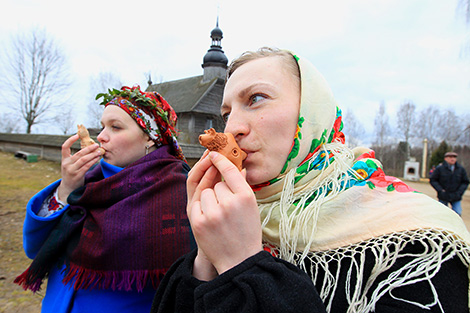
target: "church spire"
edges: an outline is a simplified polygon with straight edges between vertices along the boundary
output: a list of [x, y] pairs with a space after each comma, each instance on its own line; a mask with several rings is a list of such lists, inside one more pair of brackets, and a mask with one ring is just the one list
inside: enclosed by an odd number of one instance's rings
[[215, 77], [225, 78], [226, 69], [227, 69], [228, 60], [224, 53], [223, 49], [222, 51], [221, 41], [223, 37], [223, 33], [219, 26], [219, 18], [217, 15], [216, 27], [212, 30], [210, 35], [212, 42], [210, 48], [207, 52], [204, 57], [202, 66], [204, 70], [203, 80], [206, 81], [213, 79]]

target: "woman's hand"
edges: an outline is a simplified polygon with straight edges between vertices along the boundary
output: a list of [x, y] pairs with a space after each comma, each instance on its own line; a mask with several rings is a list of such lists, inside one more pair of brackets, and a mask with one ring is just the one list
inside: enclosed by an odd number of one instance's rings
[[198, 249], [198, 252], [196, 257], [194, 261], [192, 275], [196, 278], [203, 281], [209, 281], [215, 279], [218, 275], [216, 268], [214, 267], [207, 257], [202, 249]]
[[58, 188], [59, 201], [66, 202], [68, 195], [74, 190], [84, 185], [84, 181], [85, 173], [98, 161], [101, 156], [101, 152], [98, 150], [99, 146], [98, 144], [94, 144], [79, 151], [73, 155], [71, 153], [71, 146], [79, 139], [78, 135], [73, 135], [64, 142], [61, 153], [62, 153], [61, 170], [62, 179]]
[[195, 237], [199, 248], [220, 274], [233, 267], [262, 250], [261, 238], [262, 236], [259, 212], [255, 197], [251, 188], [245, 180], [245, 171], [240, 172], [235, 165], [222, 155], [216, 152], [210, 152], [207, 157], [207, 152], [193, 168], [189, 174], [187, 183], [188, 195], [188, 214]]

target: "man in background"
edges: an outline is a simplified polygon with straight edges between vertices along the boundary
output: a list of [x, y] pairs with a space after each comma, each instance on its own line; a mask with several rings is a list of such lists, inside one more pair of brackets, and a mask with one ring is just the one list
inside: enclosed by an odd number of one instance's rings
[[439, 202], [440, 202], [447, 206], [450, 202], [452, 208], [457, 214], [462, 215], [461, 201], [462, 197], [469, 184], [469, 180], [465, 169], [457, 163], [457, 153], [453, 152], [447, 152], [444, 156], [444, 162], [434, 170], [430, 178], [430, 182], [433, 188], [437, 191]]

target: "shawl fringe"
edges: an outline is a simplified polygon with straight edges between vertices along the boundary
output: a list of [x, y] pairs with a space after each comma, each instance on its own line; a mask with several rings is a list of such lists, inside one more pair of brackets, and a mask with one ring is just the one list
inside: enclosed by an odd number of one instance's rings
[[26, 270], [14, 280], [14, 283], [19, 285], [25, 290], [30, 290], [34, 293], [41, 290], [41, 286], [43, 281], [45, 277], [45, 274], [44, 274], [47, 270], [47, 268], [43, 270], [32, 271], [30, 266], [27, 270]]
[[[147, 285], [150, 284], [156, 290], [167, 269], [144, 270], [126, 271], [99, 271], [80, 267], [73, 264], [64, 269], [64, 277], [62, 282], [66, 285], [70, 283], [75, 290], [82, 289], [88, 290], [97, 289], [107, 289], [123, 291], [131, 291], [134, 285], [137, 292], [142, 292]], [[41, 286], [45, 277], [41, 270], [33, 272], [30, 267], [15, 279], [14, 283], [19, 285], [25, 290], [30, 290], [34, 293], [41, 290]]]
[[[348, 313], [361, 313], [374, 312], [376, 304], [383, 295], [389, 294], [397, 300], [409, 303], [426, 310], [436, 306], [442, 309], [438, 294], [431, 280], [437, 273], [443, 263], [454, 257], [459, 258], [464, 265], [468, 267], [470, 263], [470, 248], [464, 241], [454, 234], [440, 229], [419, 229], [411, 231], [405, 231], [385, 235], [348, 246], [326, 251], [311, 252], [304, 259], [301, 252], [296, 253], [296, 257], [293, 263], [309, 273], [326, 307], [327, 312], [331, 312], [336, 293], [345, 293], [349, 306]], [[427, 281], [435, 299], [432, 303], [420, 303], [411, 301], [393, 296], [393, 289], [402, 286]], [[341, 269], [341, 262], [345, 257], [352, 260], [351, 265], [347, 270], [346, 290], [337, 290]], [[413, 256], [413, 260], [393, 272], [384, 280], [377, 280], [380, 274], [390, 269], [399, 258]], [[363, 272], [366, 260], [365, 255], [366, 251], [371, 251], [375, 257], [375, 264], [369, 277], [364, 277]], [[424, 248], [422, 253], [404, 255], [400, 253], [408, 243], [420, 243]], [[273, 255], [280, 254], [280, 249], [272, 245], [265, 244], [265, 249], [270, 250]], [[324, 271], [325, 275], [321, 280], [317, 275], [320, 271]], [[378, 281], [376, 288], [372, 286]], [[309, 260], [306, 265], [305, 260]]]
[[151, 284], [154, 289], [157, 289], [159, 283], [168, 269], [141, 270], [125, 271], [101, 271], [83, 268], [73, 264], [72, 264], [64, 270], [64, 276], [63, 283], [67, 285], [70, 282], [75, 290], [80, 289], [90, 290], [95, 289], [107, 289], [123, 291], [131, 291], [134, 285], [137, 292], [142, 292], [147, 285]]
[[[302, 180], [296, 182], [296, 169], [290, 170], [285, 177], [282, 191], [279, 199], [270, 203], [264, 203], [258, 200], [263, 230], [264, 240], [280, 247], [280, 258], [292, 263], [298, 257], [297, 252], [302, 251], [302, 259], [307, 256], [313, 244], [317, 227], [318, 216], [323, 204], [336, 196], [347, 188], [350, 179], [359, 175], [351, 167], [354, 156], [352, 150], [339, 142], [322, 145], [310, 161], [314, 161], [320, 154], [331, 155], [331, 159], [326, 157], [324, 166], [318, 170], [314, 179], [307, 176]], [[295, 200], [299, 202], [294, 205]]]

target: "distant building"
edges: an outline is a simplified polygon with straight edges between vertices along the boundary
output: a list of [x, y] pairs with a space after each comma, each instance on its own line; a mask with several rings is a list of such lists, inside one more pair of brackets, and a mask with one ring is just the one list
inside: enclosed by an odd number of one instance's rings
[[198, 76], [190, 77], [158, 84], [153, 84], [149, 80], [149, 85], [146, 91], [156, 91], [162, 95], [170, 104], [174, 109], [178, 116], [177, 128], [180, 133], [178, 138], [180, 143], [185, 144], [198, 144], [198, 136], [206, 129], [213, 127], [219, 132], [223, 131], [224, 123], [220, 115], [220, 106], [222, 102], [228, 60], [222, 49], [221, 42], [223, 35], [222, 31], [218, 26], [218, 20], [216, 26], [211, 32], [212, 45], [203, 58], [202, 69], [203, 67], [203, 74]]
[[[220, 115], [220, 106], [222, 102], [228, 60], [223, 51], [221, 45], [223, 34], [217, 23], [211, 34], [212, 44], [203, 58], [202, 66], [203, 70], [202, 75], [153, 85], [149, 78], [149, 85], [146, 91], [157, 91], [168, 101], [175, 110], [178, 116], [177, 128], [180, 133], [178, 140], [190, 166], [197, 161], [206, 149], [198, 143], [198, 137], [204, 130], [212, 127], [221, 132], [224, 128], [224, 123]], [[52, 135], [22, 134], [6, 134], [0, 133], [0, 151], [12, 152], [25, 151], [41, 158], [61, 162], [61, 145], [70, 136]], [[101, 130], [89, 128], [90, 134], [93, 138], [98, 135]], [[72, 151], [76, 152], [81, 148], [77, 142], [72, 146]]]

